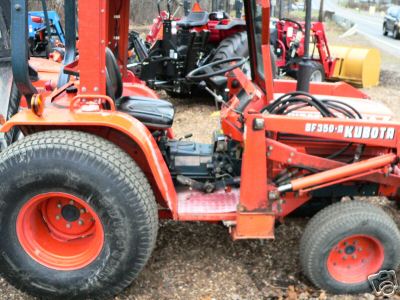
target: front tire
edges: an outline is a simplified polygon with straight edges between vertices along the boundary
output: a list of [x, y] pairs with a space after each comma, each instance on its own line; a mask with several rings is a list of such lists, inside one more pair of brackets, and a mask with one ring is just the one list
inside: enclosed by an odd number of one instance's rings
[[386, 27], [386, 23], [384, 23], [383, 26], [383, 35], [386, 36], [388, 35], [388, 31]]
[[311, 61], [312, 67], [312, 71], [310, 77], [310, 82], [324, 82], [325, 80], [325, 72], [323, 67], [321, 63], [315, 61]]
[[10, 283], [32, 295], [47, 298], [79, 299], [84, 298], [105, 298], [115, 295], [130, 284], [147, 262], [155, 243], [158, 228], [157, 209], [153, 194], [145, 176], [133, 160], [119, 148], [106, 140], [90, 134], [72, 131], [47, 131], [29, 136], [15, 143], [0, 154], [0, 234], [6, 242], [0, 243], [0, 272]]
[[307, 226], [301, 241], [300, 250], [300, 260], [303, 271], [313, 284], [320, 288], [336, 294], [371, 292], [372, 288], [367, 277], [382, 270], [395, 270], [400, 262], [400, 233], [394, 221], [381, 209], [369, 203], [358, 201], [336, 203], [326, 208], [313, 217]]
[[400, 29], [398, 27], [394, 27], [393, 31], [393, 35], [394, 39], [398, 40], [399, 38], [400, 40]]

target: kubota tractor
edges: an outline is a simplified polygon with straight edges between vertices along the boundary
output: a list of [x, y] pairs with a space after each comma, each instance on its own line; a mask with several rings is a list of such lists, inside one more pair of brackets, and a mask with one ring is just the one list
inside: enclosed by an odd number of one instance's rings
[[[19, 90], [29, 101], [29, 108], [22, 110], [5, 123], [2, 117], [1, 133], [17, 128], [25, 135], [0, 153], [0, 273], [13, 285], [40, 298], [105, 298], [119, 293], [137, 277], [151, 255], [157, 236], [158, 218], [169, 218], [178, 221], [223, 222], [233, 239], [273, 239], [275, 227], [299, 207], [328, 200], [332, 203], [314, 216], [305, 229], [300, 245], [300, 262], [304, 273], [314, 285], [331, 293], [357, 293], [371, 291], [368, 276], [380, 287], [379, 276], [374, 276], [381, 270], [396, 270], [400, 261], [400, 232], [391, 217], [381, 209], [363, 200], [353, 200], [357, 196], [384, 196], [394, 201], [399, 201], [400, 174], [399, 161], [400, 123], [393, 121], [393, 113], [382, 104], [368, 100], [364, 94], [345, 83], [326, 83], [300, 84], [272, 79], [269, 32], [270, 20], [269, 1], [244, 0], [250, 55], [251, 79], [239, 69], [247, 61], [242, 58], [232, 58], [208, 64], [189, 73], [188, 78], [194, 81], [211, 80], [212, 76], [228, 75], [229, 101], [221, 103], [221, 130], [216, 131], [209, 145], [175, 138], [171, 127], [174, 120], [174, 106], [159, 98], [145, 86], [126, 83], [127, 41], [119, 37], [128, 36], [130, 0], [78, 0], [80, 55], [62, 69], [64, 74], [76, 76], [49, 94], [35, 88], [29, 78], [26, 26], [28, 13], [26, 0], [12, 0], [11, 37], [11, 61], [14, 79]], [[75, 32], [66, 28], [67, 49], [74, 49]], [[69, 18], [75, 17], [75, 1], [65, 1]], [[340, 202], [343, 196], [349, 197], [350, 201]], [[306, 10], [311, 13], [310, 0]]]

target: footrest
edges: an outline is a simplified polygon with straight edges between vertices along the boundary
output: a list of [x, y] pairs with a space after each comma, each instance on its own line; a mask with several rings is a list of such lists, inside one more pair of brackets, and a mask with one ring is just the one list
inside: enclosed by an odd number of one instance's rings
[[241, 239], [274, 239], [275, 216], [272, 214], [260, 213], [256, 213], [238, 213], [236, 221], [236, 226], [232, 228], [231, 234], [234, 240]]
[[217, 191], [209, 194], [197, 191], [185, 190], [187, 191], [178, 192], [178, 214], [180, 220], [216, 220], [214, 221], [223, 220], [231, 220], [235, 218], [240, 195], [239, 189], [234, 189], [228, 192], [224, 190]]

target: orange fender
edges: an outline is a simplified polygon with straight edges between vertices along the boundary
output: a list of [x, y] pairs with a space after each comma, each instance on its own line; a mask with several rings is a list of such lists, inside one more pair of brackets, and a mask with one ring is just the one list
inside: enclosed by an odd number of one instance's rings
[[149, 180], [153, 188], [154, 193], [159, 203], [167, 207], [173, 212], [174, 218], [176, 217], [177, 199], [176, 191], [168, 168], [160, 151], [156, 142], [150, 132], [141, 122], [130, 116], [120, 112], [111, 111], [89, 112], [70, 111], [65, 109], [53, 107], [47, 107], [40, 118], [30, 110], [23, 110], [7, 122], [0, 128], [0, 132], [7, 132], [14, 127], [20, 127], [24, 133], [30, 133], [50, 129], [68, 129], [89, 132], [103, 137], [110, 141], [115, 143], [131, 155], [141, 168]]

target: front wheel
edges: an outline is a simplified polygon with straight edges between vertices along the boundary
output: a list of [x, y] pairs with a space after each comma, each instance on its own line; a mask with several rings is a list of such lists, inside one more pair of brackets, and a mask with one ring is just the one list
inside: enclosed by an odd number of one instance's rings
[[325, 72], [323, 67], [321, 63], [314, 61], [311, 62], [312, 66], [312, 71], [310, 77], [310, 82], [321, 82], [325, 81]]
[[384, 24], [383, 25], [383, 35], [386, 36], [388, 35], [388, 31], [386, 27], [386, 23]]
[[132, 159], [118, 147], [104, 139], [86, 133], [71, 131], [49, 131], [31, 135], [15, 143], [0, 154], [0, 234], [5, 242], [0, 242], [0, 272], [10, 283], [31, 294], [42, 298], [53, 298], [72, 299], [91, 298], [95, 299], [109, 297], [118, 293], [136, 277], [147, 261], [155, 244], [158, 224], [156, 203], [152, 192], [145, 176]]
[[394, 39], [400, 39], [400, 28], [396, 27], [394, 27], [393, 31], [393, 35]]
[[300, 260], [304, 274], [318, 287], [332, 293], [341, 294], [371, 292], [372, 287], [368, 277], [378, 273], [383, 270], [396, 270], [400, 262], [400, 233], [394, 221], [381, 209], [369, 203], [358, 201], [336, 203], [326, 208], [313, 217], [307, 226], [301, 241], [300, 252]]

